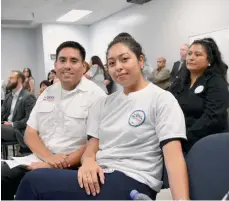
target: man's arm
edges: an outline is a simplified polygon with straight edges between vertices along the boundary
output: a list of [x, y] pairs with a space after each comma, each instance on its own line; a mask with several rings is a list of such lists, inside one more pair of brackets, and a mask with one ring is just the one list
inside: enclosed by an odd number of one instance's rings
[[28, 125], [25, 131], [24, 141], [26, 144], [35, 155], [41, 159], [41, 160], [46, 161], [46, 159], [52, 156], [53, 156], [52, 152], [46, 147], [40, 138], [37, 131], [33, 128]]
[[6, 108], [7, 104], [10, 94], [7, 94], [4, 101], [3, 102], [2, 106], [1, 107], [1, 120], [4, 121], [4, 119], [3, 119], [6, 114], [7, 110]]
[[35, 155], [42, 160], [53, 167], [62, 169], [70, 167], [70, 164], [68, 164], [67, 157], [67, 155], [65, 154], [53, 154], [45, 145], [40, 138], [37, 131], [28, 125], [25, 132], [24, 140], [26, 144]]
[[86, 144], [85, 146], [83, 146], [79, 149], [69, 155], [68, 154], [67, 161], [70, 167], [78, 167], [80, 165], [81, 159], [82, 156], [86, 148]]

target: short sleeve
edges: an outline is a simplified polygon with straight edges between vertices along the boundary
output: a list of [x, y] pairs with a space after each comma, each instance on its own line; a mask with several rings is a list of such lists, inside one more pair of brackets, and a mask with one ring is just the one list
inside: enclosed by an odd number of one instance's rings
[[30, 114], [30, 116], [27, 122], [27, 125], [31, 127], [37, 131], [38, 131], [38, 128], [39, 126], [37, 122], [38, 122], [37, 119], [37, 111], [40, 103], [43, 99], [44, 98], [45, 90], [39, 97], [37, 100], [35, 105], [32, 110]]
[[102, 108], [103, 108], [106, 97], [103, 96], [93, 103], [89, 109], [89, 112], [87, 122], [87, 135], [94, 137], [98, 139], [99, 139], [99, 131], [100, 123], [102, 115]]
[[173, 95], [169, 92], [165, 91], [164, 92], [160, 94], [157, 100], [156, 107], [156, 116], [155, 114], [156, 121], [155, 119], [156, 125], [156, 134], [160, 142], [161, 142], [168, 139], [176, 138], [187, 139], [186, 134], [185, 120], [184, 117], [183, 113], [177, 101]]

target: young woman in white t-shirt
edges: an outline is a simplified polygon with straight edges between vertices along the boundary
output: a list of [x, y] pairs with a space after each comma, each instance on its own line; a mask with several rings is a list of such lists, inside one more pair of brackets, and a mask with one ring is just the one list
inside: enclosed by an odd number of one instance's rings
[[174, 200], [189, 200], [189, 195], [188, 178], [186, 165], [183, 154], [180, 141], [186, 138], [184, 116], [176, 100], [171, 93], [164, 90], [148, 82], [143, 78], [142, 71], [144, 65], [145, 57], [142, 51], [141, 45], [130, 36], [121, 36], [116, 38], [108, 45], [107, 56], [107, 62], [109, 73], [114, 81], [123, 86], [123, 91], [116, 92], [104, 98], [94, 105], [89, 113], [87, 125], [87, 133], [90, 137], [85, 151], [81, 160], [82, 165], [78, 171], [70, 170], [46, 169], [42, 169], [26, 174], [19, 187], [16, 198], [21, 200], [26, 199], [57, 199], [68, 200], [72, 199], [77, 200], [85, 199], [112, 200], [125, 200], [130, 199], [130, 192], [135, 189], [155, 200], [157, 192], [159, 192], [162, 185], [163, 157], [164, 159], [168, 174], [170, 187], [172, 194]]

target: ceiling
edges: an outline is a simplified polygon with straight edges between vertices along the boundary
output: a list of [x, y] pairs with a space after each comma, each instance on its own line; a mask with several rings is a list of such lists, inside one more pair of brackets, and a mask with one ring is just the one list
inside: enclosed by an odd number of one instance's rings
[[57, 24], [56, 20], [61, 16], [65, 14], [69, 11], [73, 9], [84, 10], [89, 10], [93, 11], [91, 14], [83, 18], [78, 21], [70, 24], [90, 25], [107, 17], [116, 13], [133, 5], [133, 4], [125, 2], [127, 0], [1, 0], [1, 8], [2, 6], [1, 19], [2, 27], [8, 27], [31, 28], [36, 26], [42, 23]]

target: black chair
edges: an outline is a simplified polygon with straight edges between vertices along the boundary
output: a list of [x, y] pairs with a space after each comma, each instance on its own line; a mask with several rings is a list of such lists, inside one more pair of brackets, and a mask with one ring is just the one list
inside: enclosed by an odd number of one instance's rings
[[13, 156], [16, 156], [15, 151], [15, 145], [19, 144], [17, 140], [13, 141], [2, 141], [1, 144], [3, 156], [3, 159], [6, 160], [8, 159], [8, 146], [12, 146], [13, 148]]
[[195, 144], [192, 148], [188, 154], [186, 159], [188, 170], [189, 175], [190, 195], [191, 200], [221, 200], [228, 191], [229, 189], [229, 133], [219, 133], [221, 134], [216, 134], [208, 136], [202, 139]]

